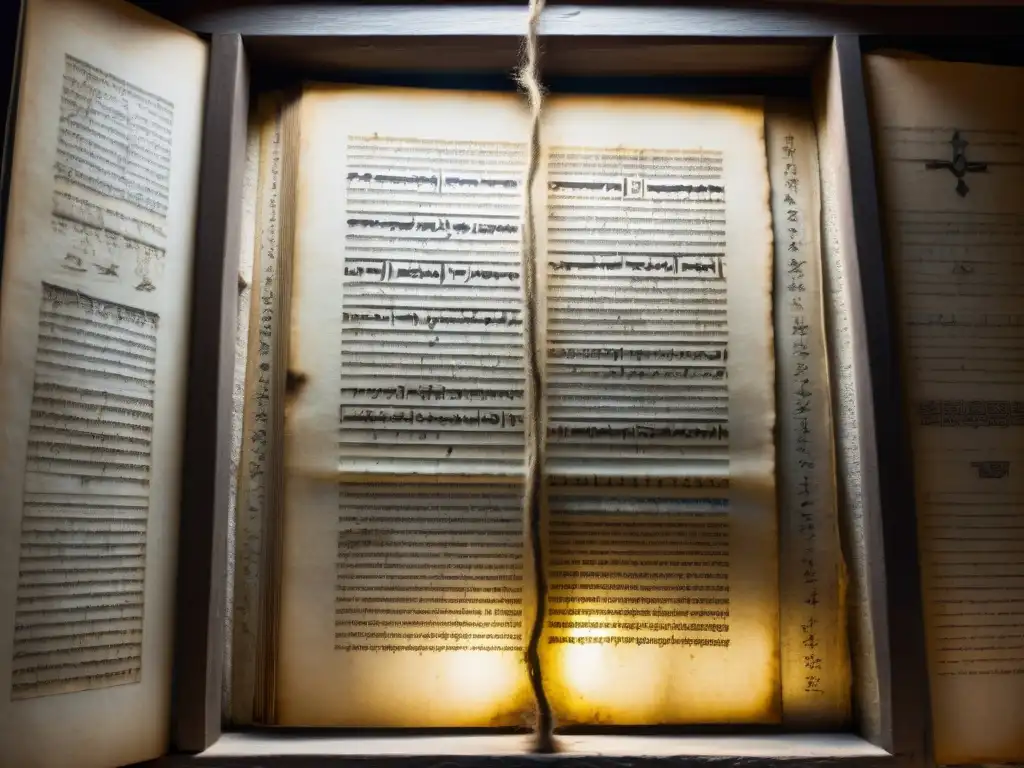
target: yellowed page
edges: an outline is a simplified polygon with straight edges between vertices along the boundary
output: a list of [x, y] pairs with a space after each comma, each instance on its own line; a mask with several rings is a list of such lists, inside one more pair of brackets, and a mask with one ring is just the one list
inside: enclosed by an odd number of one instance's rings
[[774, 470], [775, 381], [772, 324], [772, 236], [762, 108], [759, 102], [555, 97], [546, 106], [542, 137], [548, 201], [542, 223], [547, 357], [545, 366], [548, 559], [548, 613], [542, 650], [546, 685], [559, 723], [623, 724], [773, 722], [780, 718], [778, 555]]
[[1024, 761], [1024, 482], [1019, 464], [1024, 448], [1024, 315], [1021, 311], [1024, 278], [1024, 69], [866, 57], [895, 293], [915, 467], [917, 509], [937, 763]]
[[28, 12], [4, 258], [0, 331], [0, 600], [0, 750], [5, 765], [105, 767], [158, 757], [167, 746], [171, 689], [172, 617], [195, 200], [207, 55], [203, 42], [125, 3], [76, 0], [30, 0]]
[[286, 411], [284, 543], [276, 717], [281, 724], [391, 726], [490, 726], [522, 724], [534, 709], [524, 663], [525, 632], [533, 612], [531, 565], [521, 512], [523, 441], [522, 295], [519, 252], [528, 123], [516, 97], [397, 89], [326, 87], [307, 89], [302, 99], [290, 361], [299, 386]]
[[779, 420], [778, 436], [780, 521], [780, 559], [783, 717], [789, 727], [840, 727], [846, 725], [851, 713], [851, 678], [845, 600], [846, 579], [839, 537], [828, 360], [826, 353], [816, 131], [807, 109], [800, 104], [773, 103], [766, 116], [766, 138], [775, 243], [775, 317]]
[[271, 697], [266, 690], [267, 655], [274, 653], [267, 628], [273, 622], [267, 614], [273, 607], [269, 597], [277, 589], [272, 551], [277, 545], [272, 534], [276, 495], [281, 458], [273, 449], [278, 428], [275, 401], [282, 395], [275, 391], [276, 361], [281, 360], [277, 340], [288, 323], [281, 318], [281, 200], [283, 148], [284, 141], [282, 95], [274, 93], [263, 95], [251, 119], [250, 133], [255, 133], [255, 169], [254, 212], [250, 300], [243, 390], [240, 394], [241, 437], [236, 514], [231, 688], [230, 719], [236, 725], [271, 722], [264, 706]]

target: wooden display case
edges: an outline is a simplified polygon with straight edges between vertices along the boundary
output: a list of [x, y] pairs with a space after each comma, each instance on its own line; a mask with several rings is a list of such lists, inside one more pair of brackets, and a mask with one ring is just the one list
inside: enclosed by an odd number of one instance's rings
[[[664, 764], [842, 766], [861, 768], [919, 768], [932, 762], [913, 485], [881, 225], [862, 53], [883, 47], [921, 50], [943, 58], [1018, 63], [1024, 49], [1024, 8], [770, 3], [548, 5], [540, 27], [545, 81], [599, 83], [602, 89], [653, 87], [663, 91], [801, 96], [813, 102], [842, 158], [843, 183], [834, 202], [842, 242], [842, 268], [856, 299], [848, 315], [858, 365], [854, 370], [864, 538], [845, 542], [865, 578], [864, 612], [852, 621], [855, 678], [877, 680], [877, 698], [854, 697], [854, 726], [848, 734], [811, 734], [757, 729], [641, 732], [574, 736], [565, 741], [572, 750], [552, 756], [531, 755], [520, 737], [474, 733], [313, 732], [267, 728], [236, 730], [222, 724], [226, 563], [229, 505], [231, 424], [242, 187], [248, 108], [257, 93], [314, 78], [416, 83], [419, 77], [501, 76], [516, 65], [527, 14], [521, 4], [424, 3], [415, 5], [257, 4], [148, 1], [135, 3], [210, 39], [195, 256], [177, 600], [173, 745], [166, 764], [224, 766], [401, 765], [492, 766], [506, 768], [541, 762], [606, 767]], [[16, 105], [18, 8], [10, 7], [0, 17], [0, 98]], [[13, 117], [7, 115], [5, 160]]]

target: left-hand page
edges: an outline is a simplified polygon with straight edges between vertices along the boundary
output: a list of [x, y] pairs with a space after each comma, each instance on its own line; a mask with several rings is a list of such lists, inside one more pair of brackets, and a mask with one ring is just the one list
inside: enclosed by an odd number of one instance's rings
[[3, 765], [105, 767], [154, 758], [166, 751], [170, 717], [173, 609], [195, 206], [208, 49], [198, 38], [126, 3], [109, 0], [30, 0], [28, 4], [3, 262], [0, 329], [0, 741]]
[[278, 725], [388, 727], [490, 727], [522, 725], [535, 710], [523, 653], [536, 602], [528, 575], [534, 569], [523, 520], [524, 398], [520, 237], [529, 117], [516, 94], [325, 85], [307, 87], [301, 98], [301, 135], [295, 201], [295, 244], [288, 348], [289, 372], [302, 381], [285, 408], [284, 501], [276, 715]]

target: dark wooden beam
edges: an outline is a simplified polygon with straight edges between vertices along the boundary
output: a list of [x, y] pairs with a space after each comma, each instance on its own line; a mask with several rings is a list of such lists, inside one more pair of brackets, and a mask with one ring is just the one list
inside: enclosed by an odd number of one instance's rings
[[848, 734], [725, 736], [580, 736], [559, 738], [560, 751], [553, 755], [532, 754], [533, 742], [528, 735], [383, 735], [369, 736], [357, 729], [290, 729], [266, 728], [228, 735], [205, 755], [170, 755], [157, 762], [158, 768], [310, 768], [326, 768], [343, 765], [355, 768], [564, 768], [777, 768], [781, 762], [795, 768], [915, 768], [910, 762], [889, 755], [860, 738]]
[[[720, 3], [635, 5], [630, 3], [579, 5], [548, 4], [541, 25], [542, 36], [651, 37], [829, 38], [841, 34], [877, 35], [998, 34], [1024, 28], [1024, 8], [1002, 5], [941, 6], [937, 7], [850, 4], [737, 2]], [[200, 33], [236, 32], [245, 36], [332, 36], [343, 38], [386, 36], [521, 36], [525, 30], [526, 3], [465, 4], [339, 4], [327, 2], [281, 3], [226, 1], [181, 3], [162, 0], [145, 0], [144, 6]]]
[[[695, 41], [676, 38], [579, 38], [562, 37], [545, 39], [543, 50], [543, 71], [546, 78], [562, 76], [600, 77], [612, 81], [623, 78], [697, 76], [704, 78], [746, 76], [806, 76], [830, 45], [830, 40], [794, 40], [782, 38], [760, 41], [750, 39], [704, 38]], [[359, 72], [409, 74], [423, 71], [424, 62], [430, 62], [430, 74], [509, 73], [520, 63], [522, 38], [513, 36], [471, 38], [452, 36], [416, 37], [373, 37], [342, 39], [320, 36], [246, 36], [247, 53], [257, 82], [261, 75], [284, 83], [308, 77], [353, 79]]]
[[226, 547], [230, 476], [231, 423], [236, 323], [239, 246], [248, 103], [248, 74], [241, 36], [235, 34], [215, 34], [211, 40], [200, 171], [195, 252], [178, 567], [173, 725], [174, 748], [182, 752], [200, 752], [220, 736], [226, 576]]
[[861, 433], [862, 451], [875, 453], [863, 462], [864, 525], [868, 535], [868, 554], [881, 553], [882, 561], [872, 567], [869, 597], [876, 636], [882, 639], [875, 648], [886, 741], [882, 746], [897, 755], [915, 759], [918, 764], [930, 764], [929, 697], [914, 496], [914, 479], [903, 399], [903, 384], [893, 319], [893, 304], [881, 221], [868, 99], [863, 72], [860, 40], [855, 36], [837, 36], [836, 45], [846, 137], [860, 301], [855, 297], [860, 348], [856, 353], [867, 362], [868, 376], [857, 385], [869, 387], [871, 404], [867, 430]]
[[[643, 756], [635, 757], [596, 755], [496, 755], [492, 754], [447, 756], [396, 755], [392, 753], [349, 755], [305, 750], [305, 754], [283, 754], [279, 753], [245, 756], [170, 755], [159, 760], [131, 768], [341, 768], [486, 768], [777, 768], [781, 764], [794, 768], [914, 768], [906, 761], [889, 756], [871, 757], [777, 757], [700, 755], [684, 754], [656, 757]], [[391, 749], [402, 747], [396, 742]]]

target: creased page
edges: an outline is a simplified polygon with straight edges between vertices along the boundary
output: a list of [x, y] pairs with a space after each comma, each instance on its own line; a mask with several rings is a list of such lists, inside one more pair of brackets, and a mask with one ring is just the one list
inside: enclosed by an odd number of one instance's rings
[[524, 386], [520, 246], [527, 122], [515, 96], [391, 89], [325, 87], [308, 89], [302, 98], [291, 345], [293, 379], [301, 383], [286, 413], [286, 491], [278, 694], [278, 723], [380, 726], [519, 726], [534, 710], [524, 662], [525, 632], [533, 613], [532, 568], [521, 507], [524, 458]]
[[546, 686], [559, 724], [619, 724], [770, 722], [779, 720], [778, 548], [774, 472], [775, 377], [772, 338], [772, 237], [762, 109], [759, 102], [553, 97], [547, 104], [542, 137], [547, 199], [540, 273], [544, 278], [548, 597], [543, 653]]
[[125, 3], [31, 0], [28, 11], [4, 261], [0, 331], [0, 647], [0, 754], [5, 765], [106, 767], [157, 757], [166, 749], [170, 717], [172, 625], [194, 215], [207, 49], [199, 40]]
[[913, 450], [936, 758], [939, 763], [1024, 761], [1024, 492], [1024, 312], [1024, 197], [1024, 69], [914, 61], [872, 56], [866, 58], [896, 300]]
[[813, 122], [799, 104], [773, 102], [766, 115], [766, 139], [771, 192], [775, 255], [775, 332], [779, 418], [778, 439], [778, 492], [780, 503], [780, 607], [783, 716], [788, 727], [841, 727], [848, 722], [851, 709], [851, 670], [847, 638], [845, 572], [839, 534], [828, 360], [826, 352], [816, 134]]
[[880, 631], [871, 609], [872, 580], [878, 555], [877, 542], [868, 532], [867, 510], [876, 506], [874, 432], [869, 388], [857, 385], [866, 377], [862, 317], [859, 306], [861, 293], [854, 228], [854, 216], [849, 178], [850, 162], [837, 49], [834, 45], [816, 73], [814, 107], [818, 149], [821, 216], [822, 277], [834, 438], [838, 516], [847, 568], [846, 597], [852, 679], [852, 699], [857, 702], [852, 724], [862, 736], [876, 744], [888, 737], [887, 713], [883, 712], [884, 669], [881, 675], [875, 660], [876, 637]]

